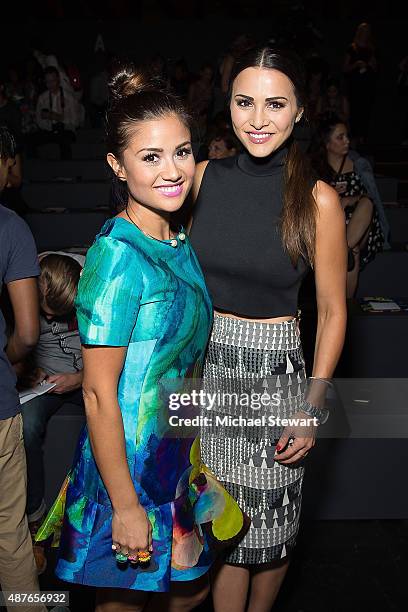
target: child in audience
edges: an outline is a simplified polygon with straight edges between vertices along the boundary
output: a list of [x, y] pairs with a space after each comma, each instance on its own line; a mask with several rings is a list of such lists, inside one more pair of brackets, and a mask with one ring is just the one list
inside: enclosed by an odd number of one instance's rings
[[[30, 358], [31, 374], [29, 381], [31, 387], [44, 380], [55, 385], [50, 391], [29, 401], [22, 406], [28, 477], [27, 509], [30, 531], [34, 536], [42, 521], [46, 510], [44, 495], [43, 443], [48, 421], [66, 402], [82, 405], [82, 360], [80, 342], [74, 306], [78, 283], [82, 267], [75, 255], [56, 253], [40, 255], [41, 273], [39, 279], [40, 303], [40, 336], [39, 341]], [[42, 573], [47, 565], [43, 547], [39, 544], [34, 544], [34, 551], [38, 572]]]

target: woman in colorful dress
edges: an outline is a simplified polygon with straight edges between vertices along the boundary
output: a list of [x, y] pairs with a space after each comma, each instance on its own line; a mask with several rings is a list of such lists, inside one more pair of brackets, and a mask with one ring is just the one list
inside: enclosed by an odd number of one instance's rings
[[[191, 239], [204, 273], [215, 308], [215, 319], [204, 368], [204, 388], [224, 390], [246, 401], [219, 402], [207, 413], [218, 417], [219, 426], [202, 428], [202, 457], [252, 520], [250, 530], [238, 545], [230, 551], [214, 578], [213, 597], [216, 612], [267, 612], [272, 607], [287, 569], [298, 531], [304, 469], [302, 461], [314, 443], [316, 423], [323, 423], [328, 416], [324, 406], [324, 394], [341, 352], [345, 334], [346, 312], [345, 292], [347, 251], [344, 214], [335, 190], [323, 182], [314, 180], [308, 161], [292, 138], [293, 127], [304, 111], [304, 92], [301, 65], [288, 54], [266, 47], [249, 51], [236, 62], [231, 79], [230, 106], [233, 128], [245, 151], [235, 157], [198, 164], [193, 190], [196, 201], [193, 210]], [[312, 378], [307, 382], [297, 322], [298, 290], [310, 264], [315, 272], [318, 312], [318, 322]], [[266, 425], [252, 421], [253, 416], [268, 418]], [[297, 419], [287, 426], [276, 417]], [[266, 402], [260, 406], [258, 394], [266, 393]], [[247, 403], [244, 394], [254, 396], [254, 403]], [[318, 419], [308, 423], [308, 416]]]
[[245, 520], [235, 501], [227, 494], [201, 462], [199, 443], [191, 431], [183, 438], [169, 424], [169, 391], [182, 391], [188, 379], [199, 375], [212, 321], [212, 307], [197, 259], [183, 230], [172, 231], [169, 216], [181, 206], [191, 186], [195, 167], [190, 140], [189, 117], [179, 99], [144, 80], [131, 66], [118, 71], [111, 81], [111, 100], [107, 115], [108, 162], [113, 170], [121, 212], [105, 223], [88, 253], [79, 285], [76, 307], [83, 352], [84, 375], [83, 384], [87, 425], [80, 439], [75, 460], [60, 495], [36, 539], [44, 539], [57, 530], [65, 504], [56, 574], [65, 581], [97, 586], [97, 612], [140, 611], [151, 605], [157, 611], [163, 603], [169, 611], [191, 610], [208, 594], [206, 574], [214, 558], [214, 549], [241, 533]]

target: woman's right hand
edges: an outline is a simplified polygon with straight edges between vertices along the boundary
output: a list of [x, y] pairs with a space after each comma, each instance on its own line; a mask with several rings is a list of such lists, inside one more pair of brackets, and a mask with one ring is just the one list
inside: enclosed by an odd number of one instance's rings
[[116, 547], [117, 552], [119, 552], [119, 546], [121, 554], [137, 556], [138, 551], [152, 551], [152, 530], [150, 522], [144, 509], [140, 503], [137, 502], [127, 509], [113, 510], [112, 527], [112, 542]]

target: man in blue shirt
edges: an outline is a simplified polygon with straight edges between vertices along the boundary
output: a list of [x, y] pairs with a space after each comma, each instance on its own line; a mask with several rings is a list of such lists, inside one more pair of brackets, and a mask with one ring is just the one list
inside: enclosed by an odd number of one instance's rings
[[[7, 339], [4, 316], [0, 310], [0, 578], [1, 590], [16, 592], [38, 591], [38, 581], [31, 540], [25, 511], [26, 501], [26, 468], [19, 398], [16, 388], [16, 377], [12, 366], [23, 359], [37, 343], [39, 332], [39, 321], [37, 279], [39, 268], [36, 247], [29, 229], [25, 222], [12, 211], [0, 205], [0, 292], [4, 283], [7, 287], [14, 318], [14, 329]], [[15, 157], [15, 141], [7, 128], [0, 126], [0, 194], [7, 182], [9, 170]], [[27, 605], [18, 609], [25, 612], [46, 612], [46, 608]]]

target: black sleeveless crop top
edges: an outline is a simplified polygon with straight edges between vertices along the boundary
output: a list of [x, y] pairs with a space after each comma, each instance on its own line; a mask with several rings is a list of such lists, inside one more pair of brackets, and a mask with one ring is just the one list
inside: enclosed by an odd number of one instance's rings
[[193, 209], [193, 221], [190, 237], [205, 277], [215, 308], [248, 318], [267, 318], [296, 315], [299, 287], [309, 267], [301, 258], [295, 268], [283, 246], [279, 224], [283, 201], [283, 173], [287, 148], [283, 147], [266, 158], [256, 158], [245, 152], [235, 157], [209, 161], [205, 170], [197, 200]]

